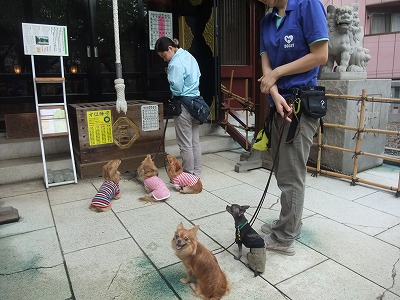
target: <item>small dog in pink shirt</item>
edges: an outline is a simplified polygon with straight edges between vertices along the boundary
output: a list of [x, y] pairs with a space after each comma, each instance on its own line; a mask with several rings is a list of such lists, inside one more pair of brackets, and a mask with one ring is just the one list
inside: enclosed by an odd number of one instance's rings
[[170, 196], [170, 192], [166, 185], [162, 179], [158, 177], [158, 170], [152, 159], [149, 153], [138, 168], [137, 173], [139, 178], [143, 183], [145, 188], [149, 193], [144, 196], [139, 198], [139, 200], [150, 202], [160, 201], [168, 199]]
[[196, 194], [201, 192], [203, 187], [201, 182], [200, 177], [183, 171], [182, 163], [178, 159], [173, 156], [168, 154], [167, 157], [167, 172], [168, 176], [173, 184], [181, 193], [188, 194]]

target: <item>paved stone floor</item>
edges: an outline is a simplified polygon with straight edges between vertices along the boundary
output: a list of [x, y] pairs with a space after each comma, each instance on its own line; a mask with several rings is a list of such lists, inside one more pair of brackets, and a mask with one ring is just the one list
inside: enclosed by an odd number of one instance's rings
[[[186, 227], [200, 224], [199, 241], [215, 253], [221, 267], [226, 273], [232, 286], [231, 293], [222, 299], [291, 299], [295, 300], [308, 299], [400, 299], [400, 218], [400, 198], [395, 197], [395, 192], [364, 185], [351, 186], [348, 181], [325, 176], [313, 177], [308, 173], [302, 235], [296, 243], [296, 255], [287, 256], [267, 251], [267, 270], [256, 279], [246, 265], [246, 248], [241, 262], [234, 260], [233, 255], [237, 253], [237, 245], [228, 248], [234, 240], [233, 218], [224, 210], [227, 203], [250, 204], [247, 217], [251, 218], [264, 190], [269, 174], [267, 169], [257, 169], [242, 173], [234, 172], [235, 163], [239, 161], [240, 151], [227, 151], [203, 155], [203, 193], [196, 195], [183, 195], [171, 189], [171, 196], [165, 203], [145, 204], [137, 199], [144, 194], [144, 188], [126, 173], [120, 184], [122, 192], [120, 200], [114, 201], [112, 212], [96, 213], [88, 209], [89, 202], [102, 182], [101, 178], [80, 181], [76, 184], [53, 187], [46, 190], [41, 180], [0, 186], [0, 206], [12, 206], [18, 209], [21, 217], [18, 222], [0, 225], [0, 299], [38, 299], [42, 300], [67, 299], [196, 299], [188, 285], [178, 282], [185, 274], [184, 268], [172, 251], [170, 242], [177, 225], [181, 221]], [[279, 192], [273, 176], [264, 204], [253, 227], [258, 231], [263, 223], [277, 218], [280, 209]], [[397, 187], [399, 178], [399, 167], [384, 165], [359, 174], [360, 177]], [[160, 176], [168, 183], [164, 169], [160, 168]]]

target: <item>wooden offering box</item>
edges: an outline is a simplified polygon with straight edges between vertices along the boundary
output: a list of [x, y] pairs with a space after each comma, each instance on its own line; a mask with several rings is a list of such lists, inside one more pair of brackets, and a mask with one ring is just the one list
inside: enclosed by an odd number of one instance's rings
[[127, 101], [128, 109], [126, 114], [117, 112], [115, 101], [111, 102], [106, 102], [71, 104], [69, 106], [69, 114], [72, 140], [77, 171], [81, 179], [92, 177], [102, 176], [102, 168], [109, 160], [116, 159], [122, 159], [119, 169], [121, 173], [135, 171], [147, 154], [155, 155], [159, 151], [154, 161], [158, 167], [164, 166], [164, 139], [163, 104], [161, 103], [144, 100], [131, 100]]

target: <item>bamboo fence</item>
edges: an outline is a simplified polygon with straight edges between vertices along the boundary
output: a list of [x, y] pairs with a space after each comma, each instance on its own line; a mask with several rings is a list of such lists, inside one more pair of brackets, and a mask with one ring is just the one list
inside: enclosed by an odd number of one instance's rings
[[[361, 133], [373, 133], [400, 136], [400, 131], [394, 131], [369, 128], [364, 128], [364, 120], [366, 104], [368, 102], [400, 103], [400, 99], [391, 98], [367, 97], [365, 89], [362, 89], [362, 96], [339, 95], [331, 94], [326, 94], [327, 98], [351, 100], [356, 100], [360, 102], [360, 113], [358, 125], [357, 127], [331, 123], [324, 123], [324, 128], [332, 128], [355, 131], [357, 140], [356, 139], [355, 149], [350, 149], [324, 144], [323, 145], [321, 127], [318, 131], [317, 143], [312, 145], [318, 147], [316, 167], [307, 166], [307, 168], [310, 172], [314, 172], [317, 176], [321, 174], [347, 179], [351, 181], [351, 185], [355, 185], [357, 183], [361, 183], [389, 190], [395, 191], [396, 198], [400, 196], [400, 170], [399, 173], [399, 178], [397, 187], [387, 185], [367, 180], [357, 177], [358, 167], [358, 158], [362, 155], [371, 157], [384, 159], [384, 160], [393, 162], [400, 165], [400, 157], [398, 158], [390, 156], [381, 155], [360, 151], [361, 139]], [[351, 175], [344, 174], [339, 172], [322, 169], [321, 164], [322, 150], [323, 148], [353, 153], [353, 157], [354, 161], [353, 166], [353, 171]]]

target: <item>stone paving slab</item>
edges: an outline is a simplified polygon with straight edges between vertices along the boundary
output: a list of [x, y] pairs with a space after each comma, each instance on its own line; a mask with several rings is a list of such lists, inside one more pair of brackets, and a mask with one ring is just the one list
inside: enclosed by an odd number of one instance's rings
[[43, 299], [47, 300], [58, 299], [68, 299], [71, 295], [66, 272], [61, 255], [57, 238], [55, 228], [46, 228], [3, 238], [0, 241], [0, 299]]
[[[265, 169], [256, 169], [245, 172], [238, 173], [234, 171], [228, 171], [223, 173], [227, 175], [234, 178], [240, 180], [240, 181], [263, 191], [265, 190], [268, 180], [270, 176], [270, 171]], [[268, 193], [274, 195], [278, 197], [281, 193], [277, 185], [276, 180], [274, 175], [272, 175], [270, 181], [268, 188]]]
[[400, 225], [397, 225], [375, 236], [377, 237], [377, 238], [382, 240], [399, 248], [400, 248]]
[[0, 238], [45, 228], [53, 227], [54, 225], [46, 193], [45, 191], [40, 191], [31, 193], [18, 195], [13, 197], [4, 198], [0, 199], [0, 206], [12, 206], [18, 210], [20, 217], [19, 221], [17, 222], [1, 225], [0, 230]]
[[[160, 203], [141, 208], [118, 213], [118, 218], [122, 221], [132, 237], [140, 246], [146, 254], [158, 268], [161, 268], [174, 263], [178, 261], [177, 257], [175, 256], [171, 247], [171, 242], [176, 229], [179, 223], [182, 222], [185, 228], [190, 228], [194, 226], [174, 209], [165, 203]], [[206, 247], [212, 250], [220, 247], [216, 243], [209, 239], [199, 231], [198, 236]]]
[[204, 166], [202, 170], [201, 179], [204, 187], [207, 187], [206, 190], [211, 192], [212, 191], [228, 187], [232, 187], [236, 185], [241, 183], [242, 182], [230, 176], [226, 175], [208, 167]]
[[51, 205], [66, 203], [73, 201], [85, 199], [92, 199], [97, 191], [93, 184], [88, 180], [79, 181], [79, 189], [76, 184], [72, 184], [52, 187], [53, 188], [48, 189], [48, 195]]
[[89, 199], [85, 200], [79, 200], [72, 202], [52, 206], [53, 211], [55, 224], [56, 224], [61, 246], [64, 252], [67, 253], [123, 239], [130, 237], [128, 233], [112, 211], [98, 213], [89, 209]]
[[352, 186], [349, 180], [342, 179], [334, 177], [322, 176], [314, 177], [309, 173], [307, 173], [306, 184], [308, 186], [332, 195], [336, 195], [345, 199], [350, 200], [354, 200], [359, 199], [375, 192], [376, 190], [370, 187], [359, 185]]
[[334, 195], [309, 187], [306, 192], [305, 207], [325, 217], [336, 220], [338, 222], [366, 233], [370, 235], [376, 235], [400, 223], [400, 218], [386, 213], [360, 204], [355, 202], [344, 199], [338, 195]]
[[[276, 286], [285, 293], [289, 298], [303, 300], [314, 299], [335, 300], [340, 299], [353, 300], [370, 299], [378, 299], [385, 291], [383, 288], [364, 278], [358, 274], [331, 260], [327, 260], [283, 282]], [[386, 294], [384, 299], [388, 299], [390, 292]], [[394, 299], [399, 299], [399, 297], [395, 297]]]
[[[251, 219], [261, 198], [270, 172], [264, 168], [238, 173], [233, 170], [239, 160], [241, 151], [225, 151], [219, 153], [205, 154], [202, 178], [205, 190], [199, 195], [183, 195], [173, 189], [163, 167], [159, 168], [159, 175], [171, 190], [171, 197], [167, 201], [153, 204], [137, 200], [145, 193], [143, 186], [129, 173], [122, 174], [121, 186], [121, 199], [113, 202], [111, 211], [99, 214], [88, 209], [89, 203], [104, 179], [99, 177], [69, 185], [45, 189], [43, 181], [36, 181], [20, 184], [0, 185], [0, 206], [14, 206], [20, 211], [21, 221], [0, 226], [0, 299], [61, 300], [84, 299], [196, 299], [189, 286], [180, 283], [179, 278], [185, 276], [185, 270], [171, 248], [171, 241], [179, 221], [189, 228], [195, 224], [200, 225], [198, 240], [215, 253], [221, 267], [226, 273], [232, 285], [232, 293], [222, 299], [273, 299], [280, 300], [349, 299], [362, 300], [371, 299], [400, 300], [400, 286], [398, 278], [400, 262], [400, 227], [399, 202], [392, 192], [368, 186], [351, 186], [348, 181], [325, 176], [313, 177], [307, 173], [307, 183], [302, 235], [296, 242], [296, 255], [291, 257], [267, 251], [266, 271], [256, 279], [246, 265], [248, 248], [244, 248], [241, 260], [233, 259], [239, 250], [234, 242], [234, 219], [224, 209], [229, 202], [252, 206], [247, 210], [246, 217]], [[260, 233], [261, 224], [278, 218], [280, 208], [279, 197], [280, 193], [273, 175], [268, 192], [253, 228]], [[376, 168], [367, 171], [369, 176], [395, 178], [400, 168], [395, 168], [389, 172]]]
[[69, 271], [76, 299], [141, 299], [145, 300], [158, 299], [177, 299], [172, 290], [170, 290], [164, 279], [160, 275], [135, 242], [130, 238], [121, 240], [77, 251], [66, 255], [66, 261]]
[[345, 225], [341, 224], [336, 221], [319, 216], [313, 216], [303, 220], [303, 229], [300, 242], [315, 250], [367, 279], [398, 294], [400, 294], [400, 284], [397, 280], [393, 283], [392, 273], [394, 269], [396, 273], [400, 273], [400, 265], [399, 261], [400, 255], [400, 249]]
[[5, 198], [32, 193], [38, 192], [47, 190], [46, 189], [43, 180], [32, 180], [34, 181], [30, 181], [22, 183], [18, 183], [0, 184], [0, 199]]

